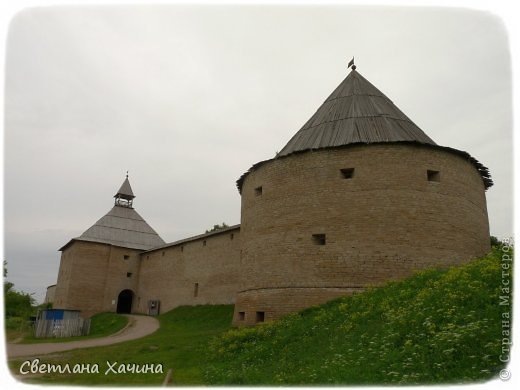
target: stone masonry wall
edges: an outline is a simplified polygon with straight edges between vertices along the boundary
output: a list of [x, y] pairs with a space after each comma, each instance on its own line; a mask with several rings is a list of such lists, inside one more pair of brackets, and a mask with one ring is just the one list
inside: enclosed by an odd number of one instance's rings
[[241, 237], [239, 227], [201, 238], [143, 253], [141, 257], [138, 291], [138, 306], [135, 310], [141, 313], [148, 313], [148, 300], [160, 300], [162, 313], [181, 305], [218, 304], [234, 304], [238, 288], [238, 279], [240, 260]]
[[[116, 247], [111, 245], [82, 241], [75, 241], [63, 250], [61, 260], [53, 307], [57, 308], [81, 310], [81, 317], [88, 317], [99, 312], [116, 311], [117, 299], [120, 292], [124, 289], [136, 290], [137, 276], [140, 251], [131, 249]], [[127, 278], [127, 272], [132, 272], [131, 276]]]
[[49, 303], [53, 303], [55, 299], [55, 297], [56, 285], [52, 285], [47, 287], [46, 293], [44, 301], [45, 304]]
[[68, 296], [72, 270], [73, 262], [73, 250], [72, 252], [70, 246], [62, 251], [61, 256], [60, 263], [54, 297], [53, 308], [67, 308], [69, 299]]
[[[247, 176], [242, 187], [241, 233], [243, 246], [240, 274], [240, 289], [235, 307], [234, 325], [247, 325], [276, 318], [293, 311], [393, 279], [399, 279], [426, 267], [455, 265], [489, 252], [489, 230], [484, 185], [480, 175], [472, 164], [460, 156], [447, 151], [412, 145], [388, 145], [363, 145], [301, 153], [268, 162], [260, 166]], [[353, 169], [352, 178], [346, 178], [340, 170]], [[439, 175], [431, 174], [428, 181], [427, 170], [438, 171]]]

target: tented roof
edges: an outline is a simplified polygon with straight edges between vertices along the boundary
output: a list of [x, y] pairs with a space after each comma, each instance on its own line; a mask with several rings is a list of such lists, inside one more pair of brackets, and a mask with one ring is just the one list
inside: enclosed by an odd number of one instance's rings
[[127, 176], [125, 180], [118, 191], [114, 196], [115, 198], [120, 197], [124, 199], [131, 199], [135, 198], [135, 195], [134, 195]]
[[104, 216], [82, 234], [73, 240], [96, 242], [135, 249], [147, 250], [157, 246], [164, 245], [164, 241], [133, 208], [118, 206], [116, 205]]
[[284, 156], [299, 151], [339, 146], [356, 143], [378, 143], [382, 142], [411, 141], [426, 144], [437, 145], [434, 141], [429, 137], [414, 123], [386, 96], [354, 69], [349, 74], [319, 108], [316, 112], [291, 139], [277, 156]]
[[[116, 203], [110, 211], [82, 234], [78, 237], [73, 239], [59, 250], [65, 249], [68, 245], [74, 241], [82, 241], [95, 242], [113, 245], [121, 247], [143, 250], [147, 250], [157, 246], [164, 245], [164, 241], [138, 213], [130, 205], [119, 204], [116, 198]], [[135, 197], [127, 177], [115, 197], [122, 197], [130, 200]]]
[[[275, 159], [284, 158], [296, 153], [320, 149], [333, 148], [341, 148], [364, 144], [407, 144], [447, 151], [458, 155], [466, 159], [473, 164], [481, 176], [486, 189], [492, 186], [493, 182], [488, 169], [465, 151], [438, 145], [413, 122], [387, 97], [353, 68], [349, 74], [323, 103], [316, 112], [276, 155]], [[257, 162], [237, 180], [237, 187], [240, 193], [244, 181], [250, 172], [273, 159]]]

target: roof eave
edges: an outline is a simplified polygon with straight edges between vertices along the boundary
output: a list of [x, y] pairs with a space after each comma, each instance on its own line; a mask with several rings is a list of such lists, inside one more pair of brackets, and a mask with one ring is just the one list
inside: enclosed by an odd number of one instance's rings
[[75, 242], [78, 241], [110, 246], [128, 249], [142, 251], [147, 251], [151, 249], [147, 249], [140, 247], [134, 246], [120, 245], [112, 243], [95, 240], [81, 238], [77, 237], [72, 239], [66, 244], [59, 249], [57, 250], [62, 252]]
[[414, 141], [395, 141], [391, 142], [355, 143], [311, 149], [300, 150], [281, 156], [276, 156], [276, 157], [258, 162], [251, 166], [251, 168], [243, 174], [240, 177], [236, 182], [237, 188], [241, 195], [243, 184], [248, 175], [255, 170], [266, 163], [272, 161], [285, 158], [297, 154], [322, 150], [338, 149], [364, 145], [395, 145], [404, 144], [430, 148], [444, 150], [458, 155], [462, 157], [467, 158], [469, 162], [473, 164], [481, 176], [486, 190], [494, 185], [489, 169], [472, 156], [467, 152], [449, 147]]

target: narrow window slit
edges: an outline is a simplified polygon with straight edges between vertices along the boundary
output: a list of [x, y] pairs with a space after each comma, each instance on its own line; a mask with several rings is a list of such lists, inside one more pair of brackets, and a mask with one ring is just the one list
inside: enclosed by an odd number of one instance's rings
[[440, 173], [439, 171], [431, 170], [427, 170], [427, 177], [428, 181], [439, 182], [440, 182]]
[[326, 235], [324, 234], [313, 234], [312, 236], [314, 244], [317, 245], [326, 245]]
[[343, 178], [346, 179], [352, 179], [354, 176], [354, 168], [345, 168], [340, 170]]

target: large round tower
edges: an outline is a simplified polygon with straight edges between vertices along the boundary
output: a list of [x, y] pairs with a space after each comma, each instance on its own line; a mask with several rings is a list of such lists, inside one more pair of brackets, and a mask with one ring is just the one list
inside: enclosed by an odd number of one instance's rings
[[485, 191], [492, 183], [488, 170], [466, 152], [439, 146], [394, 105], [388, 98], [357, 72], [354, 68], [305, 125], [294, 136], [275, 158], [256, 164], [237, 181], [242, 197], [241, 219], [242, 255], [239, 290], [235, 307], [234, 325], [249, 325], [268, 320], [383, 282], [404, 277], [419, 269], [457, 264], [485, 254], [489, 251], [489, 231]]

